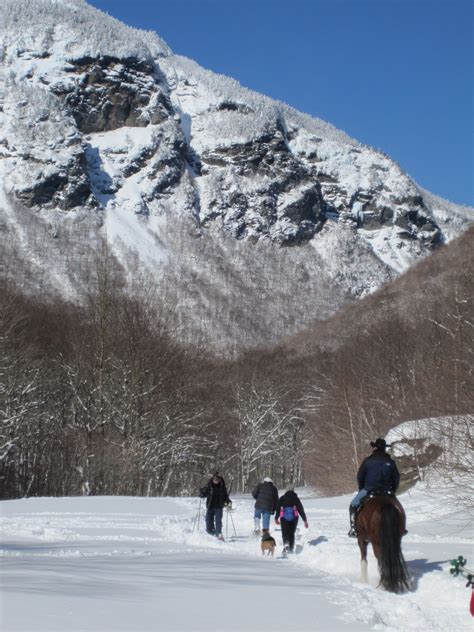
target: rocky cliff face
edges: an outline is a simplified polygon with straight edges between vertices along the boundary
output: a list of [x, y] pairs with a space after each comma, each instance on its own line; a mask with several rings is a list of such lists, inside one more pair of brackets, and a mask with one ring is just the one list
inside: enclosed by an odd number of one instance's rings
[[[176, 260], [183, 261], [183, 249], [194, 262], [200, 255], [187, 237], [178, 249], [170, 227], [182, 221], [188, 234], [212, 241], [214, 250], [229, 239], [242, 242], [239, 284], [247, 287], [260, 251], [278, 257], [277, 251], [255, 250], [257, 242], [279, 249], [283, 246], [304, 247], [289, 266], [285, 283], [291, 284], [297, 266], [303, 266], [311, 286], [332, 286], [332, 309], [347, 295], [361, 296], [394, 277], [445, 239], [444, 225], [448, 223], [452, 235], [463, 229], [468, 213], [425, 194], [390, 158], [360, 144], [329, 125], [241, 87], [236, 81], [207, 72], [192, 61], [174, 55], [159, 37], [131, 29], [79, 0], [4, 0], [2, 21], [0, 147], [3, 188], [1, 203], [8, 240], [17, 239], [27, 252], [32, 247], [23, 224], [27, 208], [49, 228], [53, 223], [56, 240], [73, 224], [92, 227], [94, 234], [104, 231], [120, 257], [134, 249], [143, 263], [160, 266], [162, 276], [177, 268]], [[50, 262], [58, 276], [69, 276], [53, 258]]]

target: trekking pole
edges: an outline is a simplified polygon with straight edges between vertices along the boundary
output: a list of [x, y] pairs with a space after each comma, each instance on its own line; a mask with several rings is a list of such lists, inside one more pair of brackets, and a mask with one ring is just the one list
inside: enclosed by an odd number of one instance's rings
[[[236, 531], [235, 526], [232, 515], [230, 515], [231, 521], [233, 527], [234, 533], [234, 535], [237, 539], [237, 535]], [[229, 488], [228, 493], [229, 497], [231, 492], [234, 480], [232, 477]], [[231, 507], [227, 507], [228, 515], [231, 514], [232, 508], [232, 504], [231, 502]]]
[[228, 538], [228, 525], [229, 511], [227, 508], [226, 515], [226, 532], [225, 537], [227, 541]]
[[199, 531], [199, 524], [200, 520], [201, 506], [202, 498], [199, 498], [198, 512], [197, 513], [194, 522], [192, 532], [193, 534], [197, 525], [197, 531]]
[[231, 514], [231, 510], [228, 510], [228, 517], [230, 514], [231, 521], [233, 528], [235, 537], [237, 538], [237, 535], [235, 526], [232, 515]]
[[198, 512], [197, 523], [197, 531], [199, 532], [200, 519], [202, 500], [202, 498], [199, 498]]

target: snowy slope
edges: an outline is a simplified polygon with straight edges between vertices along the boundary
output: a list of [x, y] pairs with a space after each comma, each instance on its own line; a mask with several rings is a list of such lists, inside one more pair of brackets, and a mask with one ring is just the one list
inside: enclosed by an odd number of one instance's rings
[[[2, 540], [2, 629], [30, 631], [74, 630], [139, 630], [185, 631], [211, 629], [246, 630], [383, 630], [387, 632], [438, 632], [471, 630], [472, 622], [468, 609], [470, 594], [462, 579], [449, 576], [449, 560], [462, 554], [472, 561], [474, 538], [471, 528], [459, 524], [442, 488], [435, 499], [421, 485], [400, 497], [407, 511], [409, 534], [404, 538], [403, 549], [412, 580], [412, 590], [404, 595], [388, 594], [377, 588], [376, 564], [371, 554], [369, 561], [369, 586], [359, 582], [359, 554], [356, 542], [347, 538], [349, 497], [319, 498], [308, 489], [301, 492], [311, 528], [299, 531], [298, 554], [286, 560], [261, 558], [258, 541], [251, 535], [253, 501], [248, 497], [234, 497], [235, 512], [223, 522], [229, 538], [223, 544], [203, 532], [202, 512], [199, 527], [192, 533], [199, 501], [193, 498], [44, 498], [4, 501], [1, 506]], [[280, 543], [280, 531], [273, 532]]]
[[447, 203], [422, 190], [388, 157], [355, 141], [331, 125], [240, 86], [236, 81], [205, 70], [193, 61], [174, 54], [156, 34], [132, 29], [80, 0], [3, 0], [0, 27], [2, 45], [0, 72], [0, 155], [3, 189], [0, 203], [5, 257], [18, 259], [26, 270], [24, 288], [32, 291], [40, 285], [75, 298], [81, 295], [81, 270], [104, 236], [125, 268], [138, 261], [149, 269], [176, 312], [183, 329], [207, 337], [217, 331], [210, 344], [216, 347], [274, 341], [299, 329], [312, 320], [325, 318], [348, 299], [365, 295], [401, 273], [439, 244], [459, 234], [472, 219], [472, 210]]

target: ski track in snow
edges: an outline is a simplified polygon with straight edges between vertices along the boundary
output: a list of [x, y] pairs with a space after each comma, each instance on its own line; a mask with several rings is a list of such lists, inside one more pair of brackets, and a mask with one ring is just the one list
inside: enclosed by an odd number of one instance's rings
[[[347, 538], [349, 497], [318, 498], [309, 490], [301, 490], [310, 525], [309, 531], [299, 527], [296, 554], [286, 560], [261, 558], [258, 539], [248, 533], [252, 530], [253, 502], [246, 496], [234, 497], [234, 512], [224, 515], [224, 533], [227, 537], [223, 544], [205, 533], [203, 508], [198, 528], [194, 528], [199, 502], [196, 498], [157, 498], [89, 497], [4, 501], [1, 506], [2, 539], [0, 547], [2, 555], [2, 630], [198, 630], [222, 628], [232, 630], [382, 630], [386, 632], [470, 630], [473, 623], [468, 611], [469, 593], [462, 578], [452, 578], [449, 573], [449, 560], [462, 554], [472, 562], [474, 535], [468, 527], [463, 528], [444, 497], [441, 503], [421, 487], [400, 497], [407, 511], [409, 532], [402, 545], [412, 580], [412, 590], [404, 595], [393, 595], [377, 588], [378, 576], [374, 555], [369, 556], [369, 586], [360, 583], [357, 541]], [[281, 534], [274, 524], [272, 530], [281, 552]]]

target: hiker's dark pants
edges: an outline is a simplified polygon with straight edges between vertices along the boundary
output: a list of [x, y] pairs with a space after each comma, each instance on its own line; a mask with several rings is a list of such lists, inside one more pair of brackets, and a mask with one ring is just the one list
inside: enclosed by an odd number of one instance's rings
[[288, 545], [290, 551], [294, 551], [295, 539], [295, 534], [298, 521], [298, 517], [291, 521], [288, 521], [283, 518], [282, 517], [280, 521], [281, 525], [283, 545]]
[[223, 508], [208, 508], [206, 515], [206, 530], [209, 534], [219, 536], [222, 532], [222, 526]]

